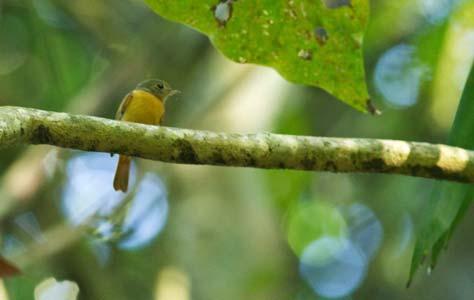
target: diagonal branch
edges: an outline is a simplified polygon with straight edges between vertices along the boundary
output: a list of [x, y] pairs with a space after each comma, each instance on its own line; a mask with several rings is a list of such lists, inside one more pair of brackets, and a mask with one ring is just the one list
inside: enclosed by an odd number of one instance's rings
[[61, 147], [92, 151], [118, 153], [154, 160], [173, 163], [250, 167], [270, 169], [289, 169], [340, 172], [370, 172], [400, 174], [422, 177], [474, 183], [474, 152], [451, 146], [414, 142], [387, 140], [315, 137], [282, 135], [266, 133], [254, 134], [243, 134], [221, 133], [135, 124], [88, 116], [59, 113], [19, 107], [0, 107], [0, 147], [8, 147], [20, 144], [48, 144]]

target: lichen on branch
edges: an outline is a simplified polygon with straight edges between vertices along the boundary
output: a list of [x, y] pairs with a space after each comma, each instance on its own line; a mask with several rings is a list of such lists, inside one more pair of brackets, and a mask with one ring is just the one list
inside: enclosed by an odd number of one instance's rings
[[0, 148], [9, 147], [20, 144], [45, 144], [81, 150], [124, 154], [137, 157], [171, 163], [249, 167], [269, 169], [286, 169], [341, 172], [388, 173], [473, 183], [474, 179], [474, 152], [459, 148], [445, 145], [389, 140], [340, 138], [283, 135], [267, 133], [245, 134], [221, 133], [138, 124], [82, 115], [52, 112], [20, 107], [0, 107]]

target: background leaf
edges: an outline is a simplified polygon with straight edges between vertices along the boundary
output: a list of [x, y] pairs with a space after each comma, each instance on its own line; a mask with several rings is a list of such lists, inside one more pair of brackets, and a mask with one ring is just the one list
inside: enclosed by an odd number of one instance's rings
[[362, 54], [362, 40], [368, 17], [369, 5], [367, 0], [341, 1], [328, 0], [324, 1], [296, 0], [298, 1], [266, 0], [254, 1], [242, 0], [236, 1], [200, 0], [167, 1], [161, 0], [146, 0], [153, 10], [162, 16], [188, 25], [208, 35], [214, 45], [232, 60], [242, 63], [252, 63], [274, 67], [289, 81], [320, 87], [362, 112], [367, 110], [368, 93], [365, 82]]

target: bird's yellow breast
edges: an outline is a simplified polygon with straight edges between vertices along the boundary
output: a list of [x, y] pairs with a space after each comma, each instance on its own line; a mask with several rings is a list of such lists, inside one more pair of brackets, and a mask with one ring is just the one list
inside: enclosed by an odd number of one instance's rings
[[122, 120], [132, 122], [155, 125], [155, 124], [159, 124], [165, 111], [163, 102], [152, 94], [145, 91], [137, 90], [132, 91], [132, 97], [125, 110], [123, 115]]

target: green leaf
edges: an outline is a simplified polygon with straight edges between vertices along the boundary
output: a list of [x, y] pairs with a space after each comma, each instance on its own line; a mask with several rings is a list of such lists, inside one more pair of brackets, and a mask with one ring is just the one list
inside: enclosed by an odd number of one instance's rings
[[[469, 53], [469, 48], [465, 48], [472, 36], [472, 31], [474, 27], [474, 2], [466, 0], [462, 2], [453, 13], [445, 28], [444, 37], [444, 47], [439, 60], [433, 86], [433, 97], [435, 101], [446, 100], [456, 101], [460, 96], [465, 78], [468, 77], [448, 141], [452, 145], [470, 149], [474, 149], [474, 121], [473, 117], [474, 110], [474, 69], [471, 69], [471, 73], [466, 77], [473, 60], [472, 55], [463, 55], [464, 48]], [[474, 188], [470, 185], [442, 182], [437, 184], [430, 199], [427, 211], [423, 213], [422, 227], [417, 237], [410, 273], [409, 284], [418, 268], [422, 265], [425, 259], [431, 255], [429, 265], [430, 270], [434, 268], [442, 250], [446, 248], [449, 240], [454, 230], [466, 212], [474, 195]]]
[[165, 18], [186, 24], [208, 35], [213, 44], [229, 58], [239, 63], [253, 63], [273, 67], [284, 77], [290, 81], [320, 87], [346, 103], [361, 111], [371, 110], [365, 79], [362, 51], [362, 41], [368, 18], [369, 10], [368, 0], [317, 0], [221, 0], [185, 0], [177, 1], [155, 0], [145, 0], [154, 11]]
[[[430, 270], [435, 267], [441, 251], [446, 248], [449, 240], [455, 228], [464, 215], [474, 195], [474, 189], [471, 185], [443, 182], [439, 182], [435, 188], [429, 201], [429, 206], [424, 216], [422, 228], [418, 235], [413, 256], [408, 285], [417, 270], [427, 257], [431, 254], [431, 259], [429, 265]], [[449, 138], [449, 144], [460, 147], [470, 149], [474, 149], [474, 109], [474, 68], [471, 68], [461, 99]], [[470, 29], [474, 28], [474, 5], [471, 3], [459, 10], [460, 13], [451, 21], [451, 26], [455, 26], [457, 33], [464, 26]]]

